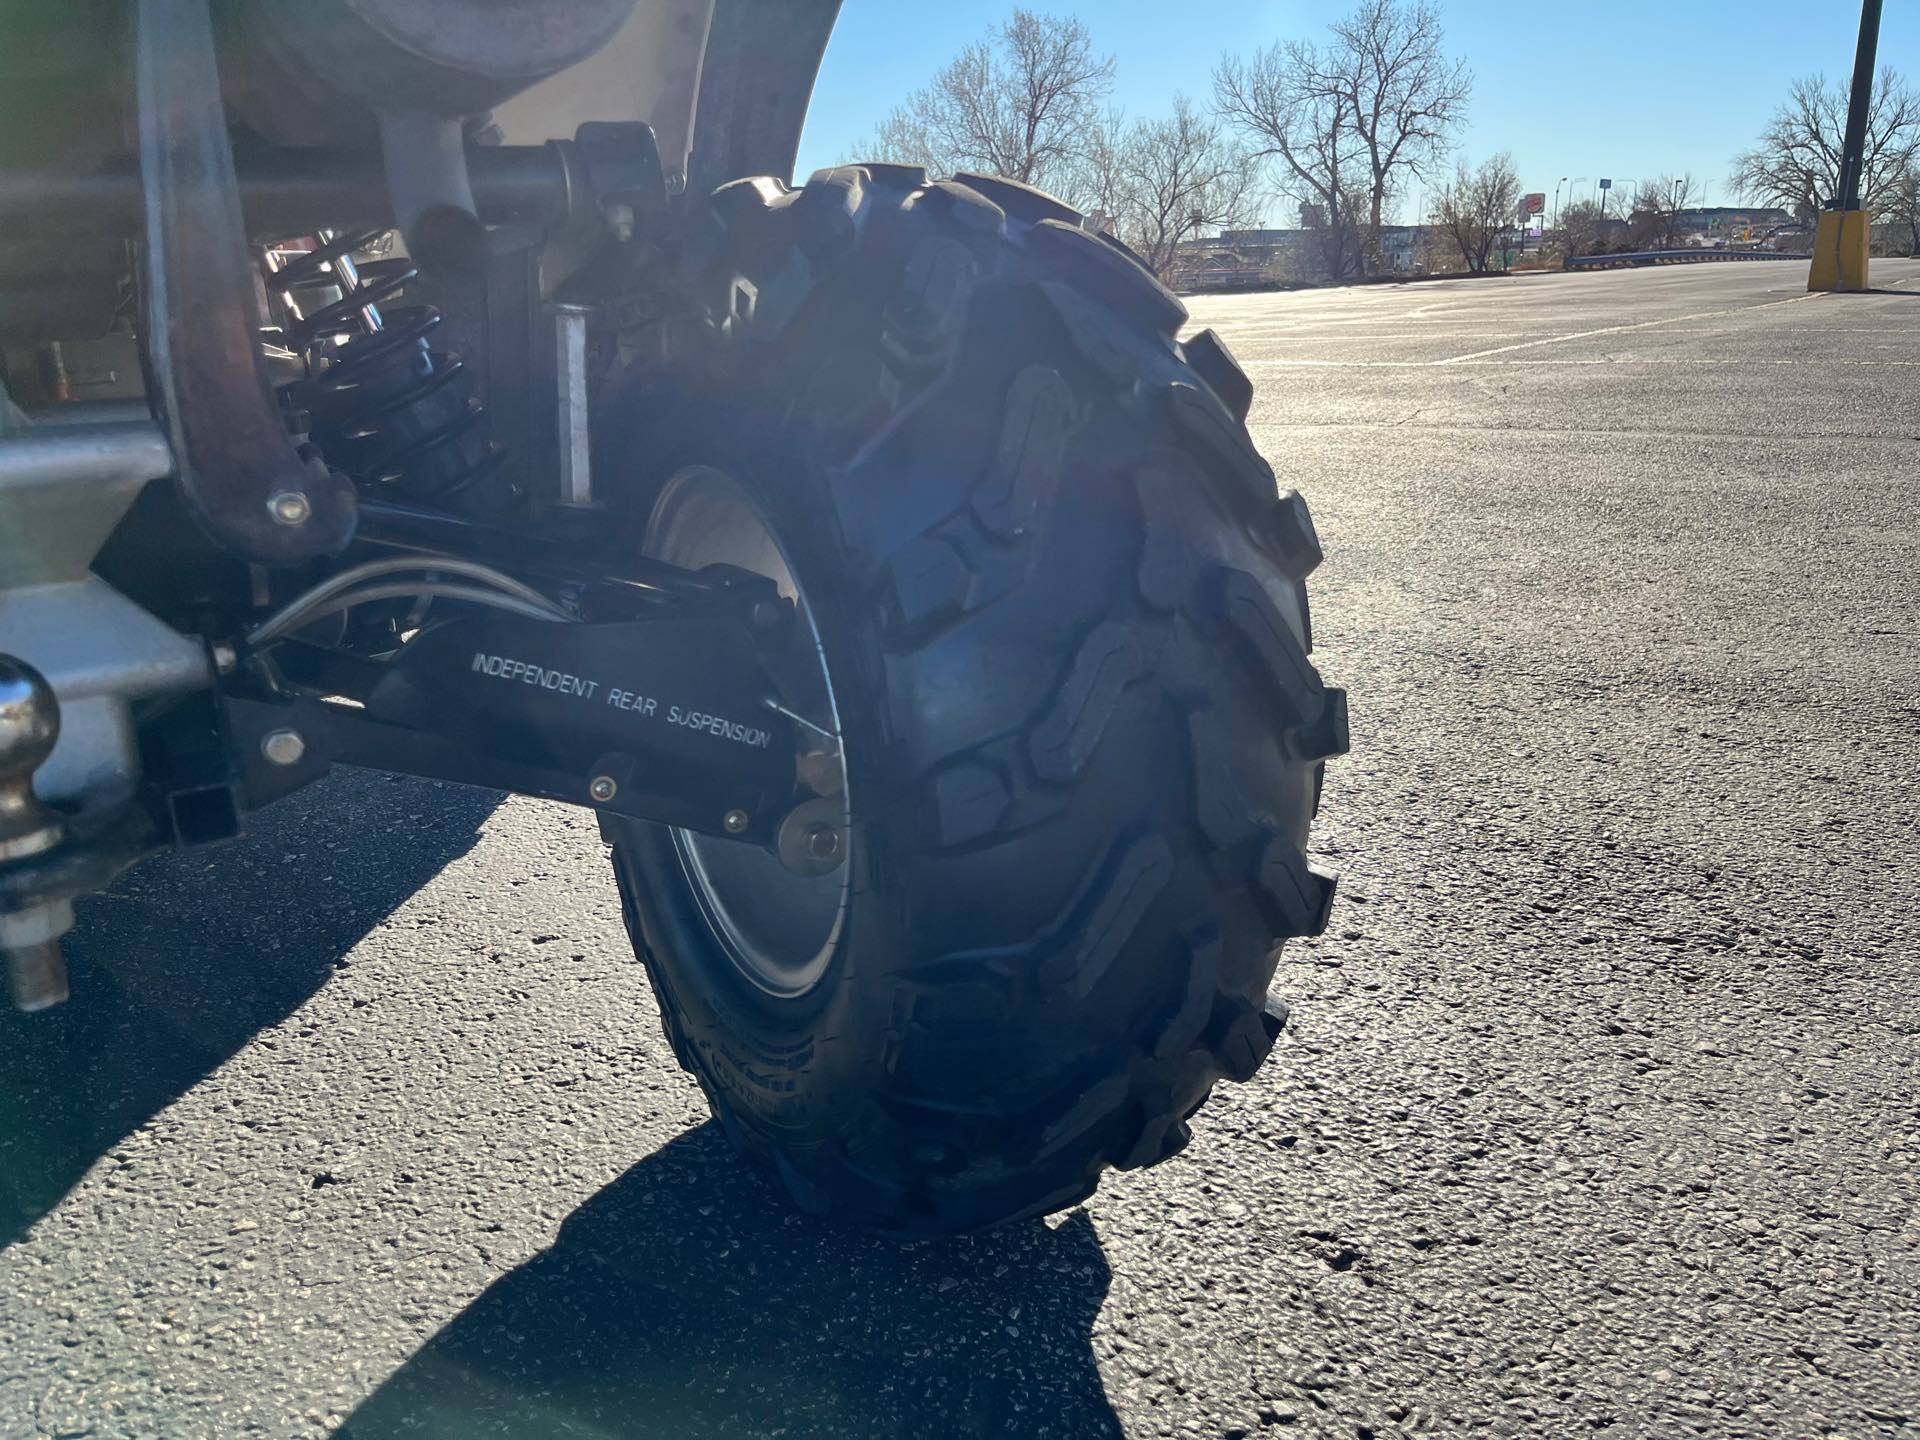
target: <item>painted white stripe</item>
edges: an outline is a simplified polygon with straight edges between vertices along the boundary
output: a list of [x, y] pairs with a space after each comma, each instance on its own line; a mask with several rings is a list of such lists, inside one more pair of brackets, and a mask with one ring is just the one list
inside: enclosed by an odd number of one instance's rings
[[1823, 292], [1810, 292], [1792, 296], [1783, 300], [1695, 313], [1626, 325], [1608, 327], [1556, 336], [1478, 351], [1430, 363], [1438, 365], [1457, 364], [1490, 356], [1582, 339], [1641, 331], [1662, 326], [1738, 314], [1826, 297]]
[[[1540, 359], [1527, 362], [1530, 366], [1597, 367], [1601, 366], [1737, 370], [1761, 366], [1785, 367], [1804, 366], [1817, 367], [1920, 368], [1920, 361], [1852, 359], [1813, 357], [1802, 359], [1747, 359], [1721, 366], [1703, 366], [1699, 360], [1623, 357], [1615, 359]], [[1465, 368], [1502, 368], [1502, 364], [1491, 360], [1385, 361], [1302, 359], [1259, 359], [1241, 362], [1243, 369], [1272, 368], [1276, 369], [1427, 368], [1443, 365], [1459, 365]]]

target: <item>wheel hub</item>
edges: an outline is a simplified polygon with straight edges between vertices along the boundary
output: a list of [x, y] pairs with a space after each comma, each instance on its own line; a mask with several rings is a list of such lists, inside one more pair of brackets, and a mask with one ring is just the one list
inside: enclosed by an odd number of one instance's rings
[[820, 797], [797, 807], [781, 828], [776, 853], [683, 830], [670, 831], [676, 854], [712, 935], [746, 979], [768, 994], [792, 999], [811, 990], [825, 972], [844, 926], [848, 897], [848, 797], [838, 709], [814, 617], [782, 546], [756, 500], [727, 472], [699, 465], [678, 472], [663, 489], [648, 526], [648, 555], [691, 569], [722, 563], [772, 578], [797, 612], [783, 648], [767, 658], [781, 693], [768, 703], [796, 720], [801, 750], [799, 772]]

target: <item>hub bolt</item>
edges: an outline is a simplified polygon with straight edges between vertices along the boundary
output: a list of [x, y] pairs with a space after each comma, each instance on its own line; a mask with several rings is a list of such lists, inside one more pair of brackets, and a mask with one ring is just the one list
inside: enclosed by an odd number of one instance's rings
[[618, 792], [617, 782], [610, 776], [600, 775], [592, 778], [589, 787], [589, 794], [595, 802], [604, 804], [614, 799]]
[[818, 860], [827, 861], [837, 859], [841, 850], [842, 842], [839, 830], [831, 825], [817, 824], [808, 829], [805, 838], [805, 847], [809, 855]]
[[276, 522], [290, 526], [304, 525], [311, 516], [311, 504], [305, 495], [295, 491], [282, 491], [272, 496], [268, 502], [270, 513]]
[[724, 829], [730, 834], [739, 834], [744, 832], [750, 824], [750, 816], [743, 810], [735, 809], [727, 812], [723, 820]]
[[272, 764], [282, 766], [297, 765], [304, 757], [306, 748], [304, 739], [300, 733], [291, 729], [280, 729], [268, 733], [260, 742], [261, 754]]

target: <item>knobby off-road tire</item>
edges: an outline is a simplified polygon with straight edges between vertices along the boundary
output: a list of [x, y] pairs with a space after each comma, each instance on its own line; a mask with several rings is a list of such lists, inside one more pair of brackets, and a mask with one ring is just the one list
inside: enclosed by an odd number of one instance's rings
[[1277, 488], [1244, 429], [1251, 384], [1211, 332], [1177, 344], [1185, 308], [1119, 245], [1081, 229], [1076, 213], [1035, 189], [976, 176], [930, 184], [917, 168], [871, 165], [823, 171], [799, 191], [765, 178], [724, 186], [685, 262], [700, 308], [705, 370], [676, 394], [616, 392], [605, 408], [629, 511], [644, 515], [667, 478], [693, 464], [725, 470], [756, 496], [812, 608], [844, 732], [852, 828], [846, 910], [821, 974], [799, 994], [773, 995], [747, 978], [714, 933], [667, 831], [638, 823], [620, 829], [614, 854], [631, 933], [655, 983], [669, 1040], [736, 1144], [770, 1167], [804, 1209], [912, 1233], [963, 1231], [1066, 1207], [1091, 1193], [1103, 1168], [1148, 1166], [1177, 1152], [1216, 1079], [1249, 1080], [1275, 1043], [1286, 1009], [1267, 995], [1280, 939], [1323, 929], [1334, 886], [1303, 854], [1325, 759], [1347, 748], [1345, 697], [1311, 667], [1305, 578], [1322, 557], [1304, 501]]

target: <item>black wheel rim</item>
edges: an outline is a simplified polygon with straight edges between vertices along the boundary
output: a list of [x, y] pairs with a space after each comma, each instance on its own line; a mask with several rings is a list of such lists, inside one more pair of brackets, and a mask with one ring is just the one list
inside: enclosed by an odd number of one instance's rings
[[[796, 717], [801, 748], [814, 752], [806, 772], [828, 777], [826, 785], [843, 807], [848, 803], [839, 711], [815, 620], [783, 546], [758, 503], [730, 474], [709, 466], [691, 466], [676, 473], [661, 492], [649, 523], [646, 547], [651, 556], [691, 569], [726, 563], [773, 579], [798, 612], [785, 649], [769, 659], [786, 713]], [[714, 940], [744, 978], [767, 995], [793, 999], [812, 991], [826, 973], [844, 928], [850, 892], [848, 863], [819, 878], [796, 874], [765, 849], [675, 828], [670, 834], [682, 871]]]

